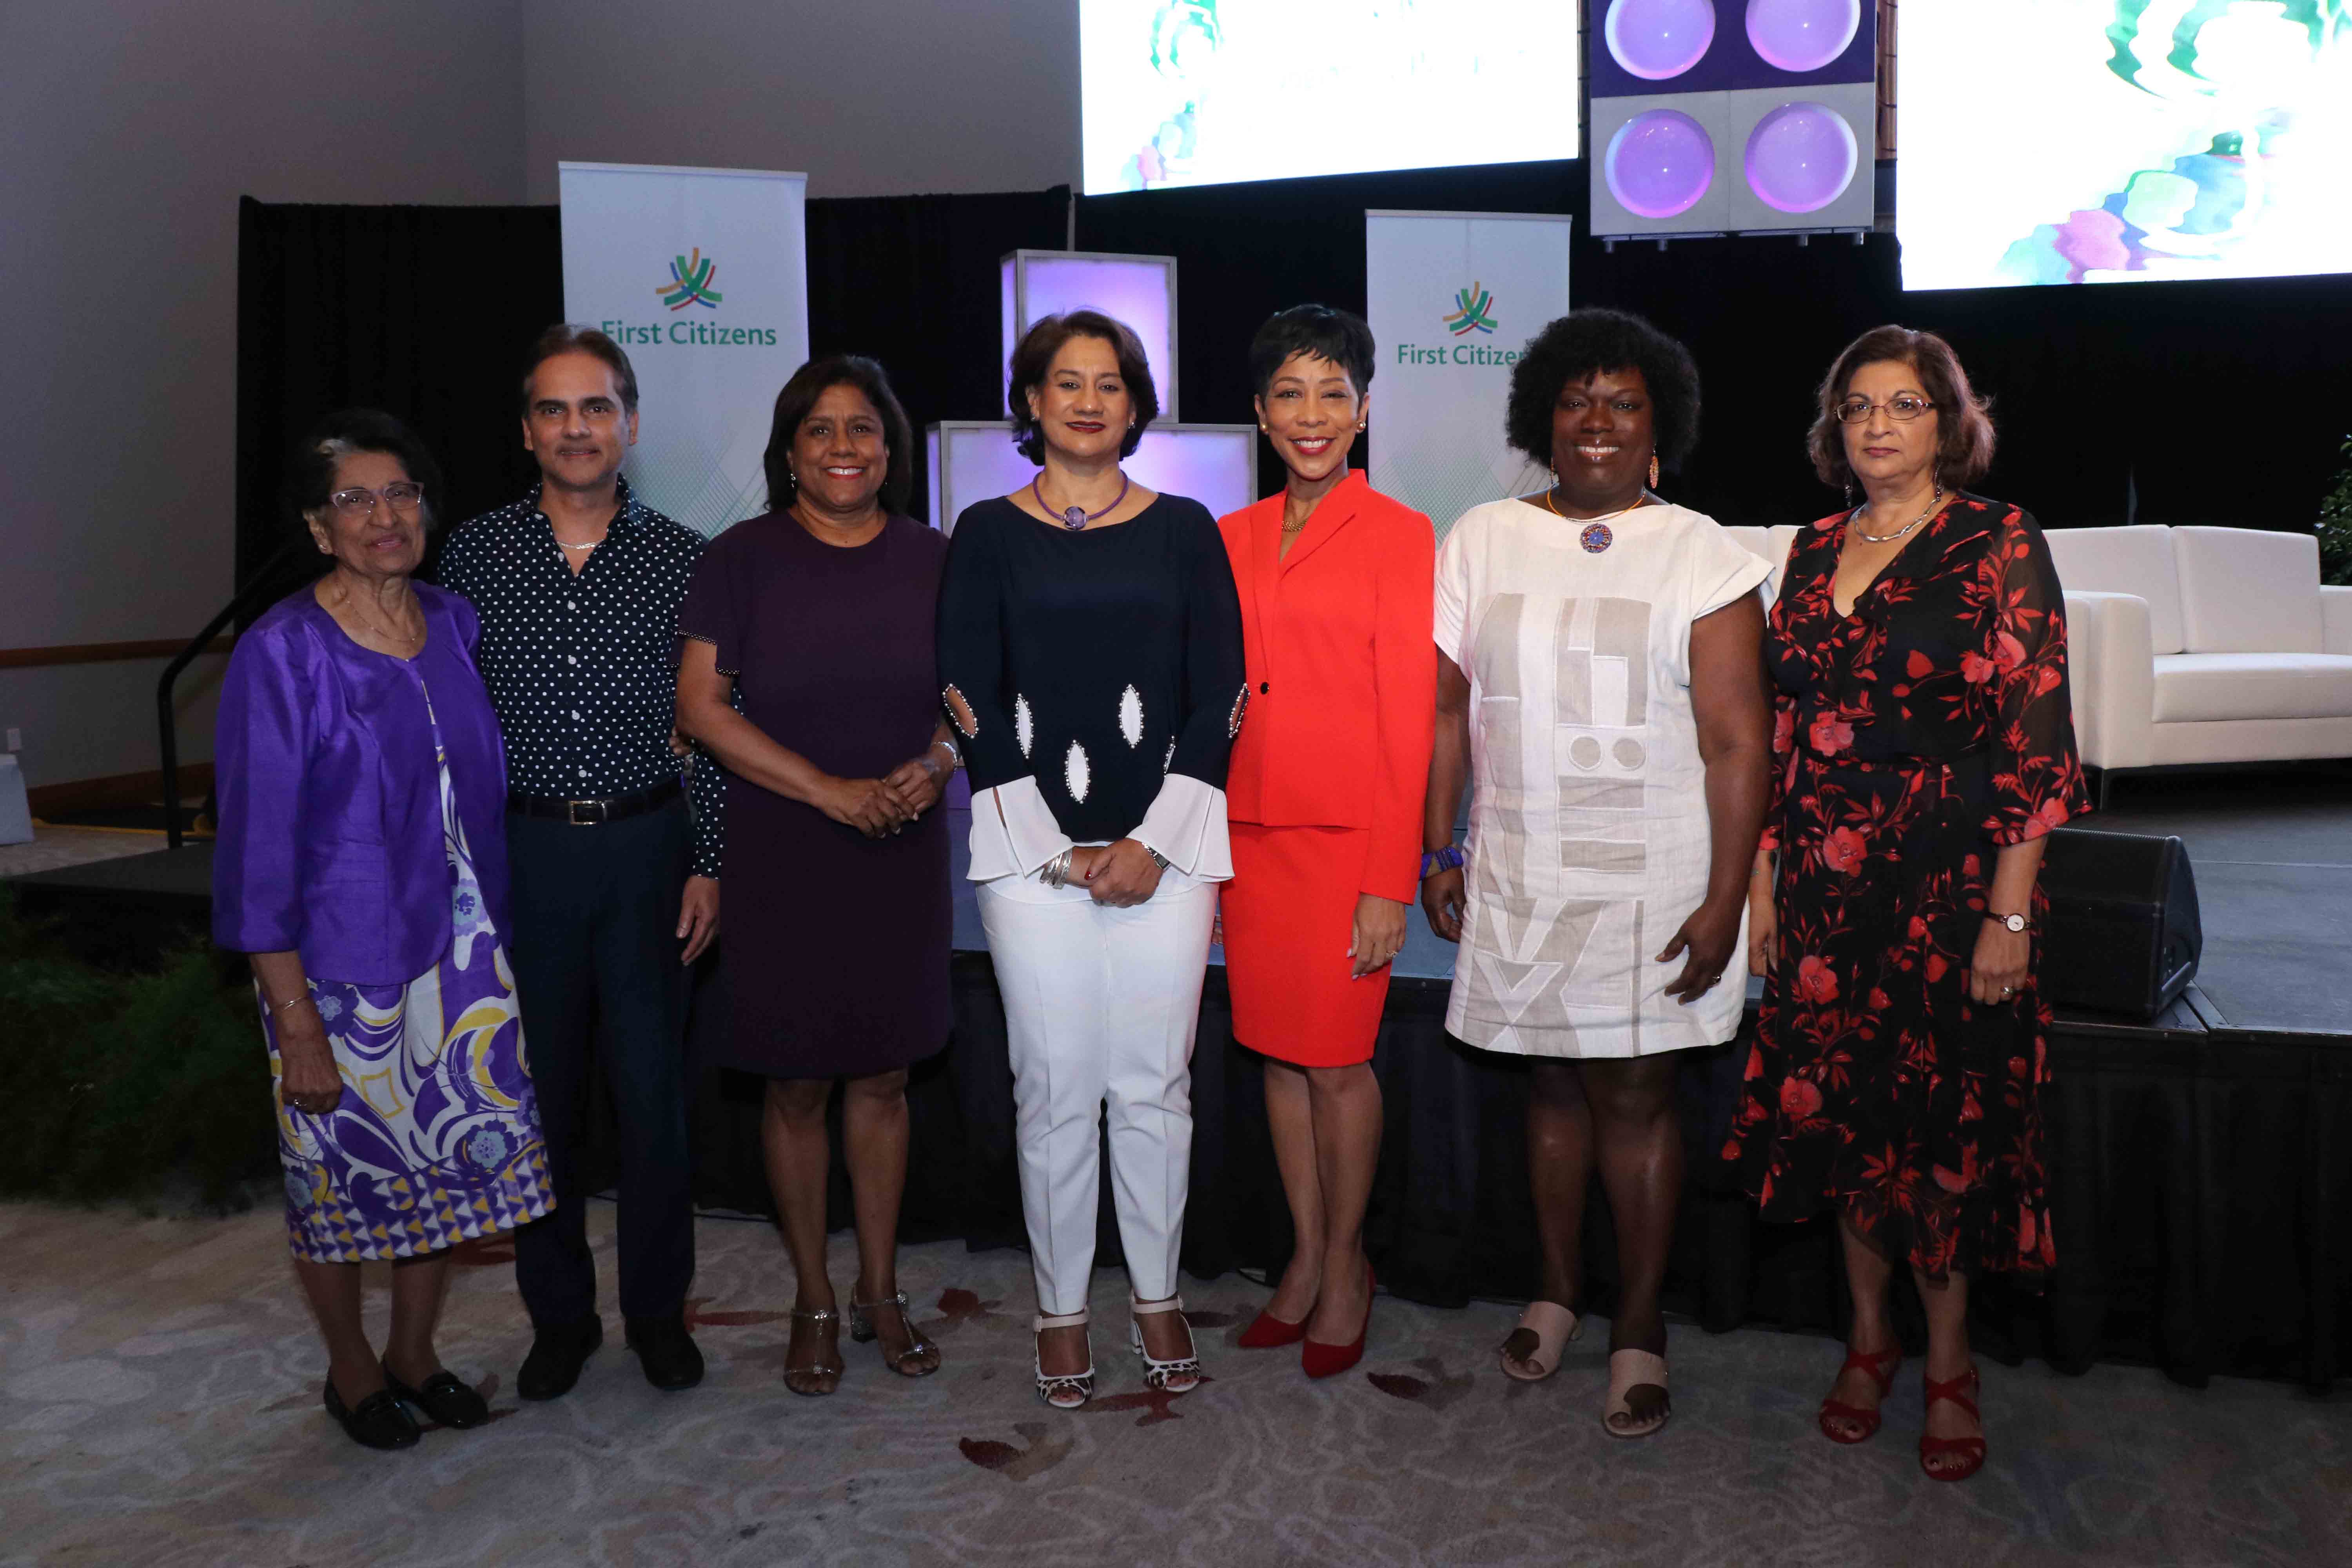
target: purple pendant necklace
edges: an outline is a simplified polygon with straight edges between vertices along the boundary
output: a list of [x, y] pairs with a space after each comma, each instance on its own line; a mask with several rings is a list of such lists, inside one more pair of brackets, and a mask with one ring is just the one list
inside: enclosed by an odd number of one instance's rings
[[1113, 511], [1122, 503], [1132, 483], [1123, 473], [1121, 489], [1109, 506], [1090, 514], [1081, 507], [1073, 505], [1057, 512], [1044, 500], [1041, 489], [1042, 470], [1036, 480], [1033, 480], [1033, 493], [1041, 510], [1058, 519], [1065, 527], [1072, 531], [1082, 530]]

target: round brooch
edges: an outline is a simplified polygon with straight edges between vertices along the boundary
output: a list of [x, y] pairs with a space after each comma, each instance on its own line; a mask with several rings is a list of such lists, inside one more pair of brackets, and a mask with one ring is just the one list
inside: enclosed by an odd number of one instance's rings
[[1580, 540], [1582, 548], [1588, 552], [1598, 554], [1607, 551], [1613, 543], [1613, 536], [1611, 530], [1603, 523], [1596, 521], [1588, 525], [1580, 533]]

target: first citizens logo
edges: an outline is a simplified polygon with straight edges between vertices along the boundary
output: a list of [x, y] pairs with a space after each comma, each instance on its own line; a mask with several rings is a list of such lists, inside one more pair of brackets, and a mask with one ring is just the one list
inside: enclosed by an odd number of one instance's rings
[[[1474, 342], [1460, 342], [1426, 347], [1403, 342], [1395, 348], [1398, 364], [1509, 366], [1521, 357], [1522, 350], [1502, 351]], [[1440, 318], [1447, 331], [1457, 340], [1473, 334], [1492, 335], [1500, 325], [1494, 313], [1495, 295], [1475, 280], [1469, 287], [1454, 290], [1452, 310], [1442, 311]]]
[[[689, 318], [639, 323], [616, 319], [599, 321], [600, 328], [619, 343], [643, 345], [663, 343], [710, 346], [775, 346], [778, 341], [775, 329], [764, 327], [725, 327]], [[673, 315], [691, 305], [716, 311], [725, 297], [711, 286], [716, 275], [715, 258], [703, 257], [698, 245], [688, 254], [675, 256], [668, 267], [669, 278], [654, 288]]]

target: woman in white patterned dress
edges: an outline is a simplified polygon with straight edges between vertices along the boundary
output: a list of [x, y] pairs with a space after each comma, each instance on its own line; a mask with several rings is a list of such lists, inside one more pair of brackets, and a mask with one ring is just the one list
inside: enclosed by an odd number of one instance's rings
[[[1743, 1011], [1743, 983], [1723, 977], [1739, 951], [1747, 878], [1768, 794], [1769, 714], [1760, 666], [1762, 562], [1707, 518], [1651, 494], [1661, 461], [1678, 464], [1696, 438], [1699, 381], [1687, 350], [1636, 317], [1589, 309], [1550, 323], [1515, 366], [1508, 416], [1510, 442], [1554, 469], [1552, 489], [1475, 508], [1455, 523], [1439, 551], [1434, 625], [1439, 655], [1438, 719], [1424, 826], [1424, 909], [1438, 933], [1461, 943], [1446, 1026], [1471, 1046], [1532, 1058], [1528, 1152], [1541, 1252], [1540, 1291], [1501, 1351], [1503, 1371], [1528, 1382], [1549, 1376], [1577, 1325], [1581, 1215], [1596, 1163], [1619, 1235], [1619, 1284], [1603, 1426], [1613, 1436], [1645, 1436], [1668, 1419], [1661, 1292], [1684, 1161], [1675, 1100], [1675, 1051], [1730, 1040]], [[1451, 837], [1465, 784], [1474, 797], [1466, 869]]]

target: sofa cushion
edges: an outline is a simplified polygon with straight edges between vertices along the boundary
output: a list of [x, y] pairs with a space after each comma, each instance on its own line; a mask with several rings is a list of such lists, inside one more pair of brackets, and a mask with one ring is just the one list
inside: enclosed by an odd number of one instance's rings
[[2322, 652], [2317, 540], [2314, 534], [2182, 525], [2171, 531], [2180, 591], [2186, 651], [2199, 653], [2287, 652], [2316, 655]]
[[2154, 525], [2046, 530], [2044, 534], [2063, 589], [2127, 594], [2148, 602], [2152, 652], [2161, 655], [2181, 652], [2185, 646], [2182, 604], [2170, 528]]
[[2352, 717], [2352, 656], [2284, 653], [2194, 653], [2156, 657], [2152, 717], [2157, 723], [2249, 720], [2297, 720]]

